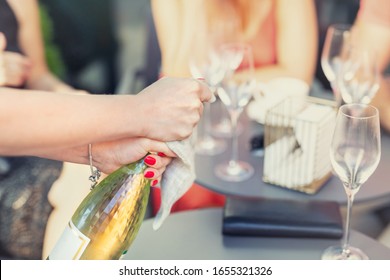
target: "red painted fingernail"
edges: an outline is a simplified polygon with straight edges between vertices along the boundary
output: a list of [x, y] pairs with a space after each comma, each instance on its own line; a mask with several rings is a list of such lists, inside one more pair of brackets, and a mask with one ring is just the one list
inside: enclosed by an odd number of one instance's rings
[[205, 78], [199, 77], [200, 78], [196, 78], [198, 79], [196, 80], [205, 81]]
[[157, 155], [161, 157], [166, 157], [166, 155], [164, 153], [160, 152], [158, 152]]
[[144, 178], [153, 178], [154, 176], [154, 172], [150, 171], [149, 171], [147, 172], [146, 172], [144, 176], [146, 177]]
[[159, 180], [153, 180], [153, 183], [152, 181], [151, 186], [153, 186], [157, 185], [158, 181]]
[[149, 165], [154, 165], [156, 163], [156, 159], [150, 156], [147, 156], [144, 160], [145, 163]]

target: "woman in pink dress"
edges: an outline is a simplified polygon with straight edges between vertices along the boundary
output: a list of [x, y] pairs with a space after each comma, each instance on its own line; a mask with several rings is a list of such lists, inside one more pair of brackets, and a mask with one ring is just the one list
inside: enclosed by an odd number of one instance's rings
[[[186, 77], [190, 76], [189, 65], [190, 58], [196, 52], [204, 51], [208, 46], [230, 41], [243, 42], [251, 45], [254, 53], [257, 80], [265, 82], [277, 77], [291, 77], [300, 79], [310, 84], [314, 76], [317, 53], [317, 24], [314, 1], [310, 0], [291, 1], [287, 0], [199, 0], [195, 1], [177, 0], [167, 0], [163, 1], [153, 0], [152, 5], [152, 10], [161, 52], [162, 60], [161, 72], [163, 76]], [[216, 206], [224, 205], [224, 196], [214, 193], [196, 184], [173, 206], [173, 211]], [[159, 195], [157, 189], [153, 194], [154, 212], [159, 208]]]

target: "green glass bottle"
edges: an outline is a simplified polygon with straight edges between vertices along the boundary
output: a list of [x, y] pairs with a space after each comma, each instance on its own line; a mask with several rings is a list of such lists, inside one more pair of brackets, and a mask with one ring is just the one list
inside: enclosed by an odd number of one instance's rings
[[127, 250], [135, 238], [137, 234], [144, 217], [148, 202], [150, 190], [150, 180], [144, 177], [144, 171], [147, 167], [144, 162], [144, 158], [138, 161], [124, 166], [114, 172], [101, 181], [84, 199], [73, 215], [66, 228], [48, 258], [49, 259], [119, 259]]

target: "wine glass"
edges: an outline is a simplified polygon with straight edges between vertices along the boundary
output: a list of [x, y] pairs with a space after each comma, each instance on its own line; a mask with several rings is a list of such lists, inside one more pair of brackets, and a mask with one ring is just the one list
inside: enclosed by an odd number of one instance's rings
[[[237, 69], [240, 65], [242, 60], [246, 45], [241, 43], [235, 43], [224, 43], [220, 45], [217, 49], [225, 64], [225, 76], [231, 76]], [[213, 135], [221, 137], [231, 137], [233, 132], [231, 124], [230, 118], [227, 114], [223, 114], [225, 108], [221, 108], [221, 116], [218, 122], [214, 125], [213, 130]], [[235, 133], [239, 134], [242, 131], [237, 122], [237, 126], [235, 129]], [[219, 87], [217, 91], [225, 89]], [[229, 52], [226, 52], [226, 49], [229, 49]], [[224, 106], [223, 101], [221, 106]]]
[[[218, 49], [219, 55], [222, 57], [225, 64], [225, 75], [230, 75], [236, 71], [240, 64], [243, 57], [243, 53], [246, 45], [239, 43], [235, 43], [229, 42], [231, 43], [223, 43]], [[229, 137], [233, 136], [233, 131], [229, 115], [227, 114], [226, 109], [221, 99], [219, 98], [221, 106], [220, 118], [218, 122], [214, 125], [213, 130], [213, 135], [221, 137]], [[235, 133], [240, 134], [242, 129], [237, 122], [237, 126], [235, 129]], [[226, 47], [232, 48], [234, 45], [234, 52], [225, 53]], [[219, 97], [219, 92], [225, 90], [218, 86], [217, 93], [217, 97]]]
[[345, 24], [335, 24], [328, 27], [321, 56], [321, 65], [323, 70], [326, 77], [330, 83], [335, 99], [338, 105], [341, 105], [342, 101], [341, 94], [338, 85], [337, 81], [340, 75], [340, 69], [342, 62], [341, 55], [349, 44], [351, 37], [351, 25]]
[[368, 259], [367, 255], [359, 249], [349, 245], [349, 234], [352, 205], [356, 194], [362, 185], [371, 175], [377, 167], [380, 159], [381, 152], [380, 133], [379, 114], [377, 109], [371, 105], [363, 104], [345, 104], [339, 108], [334, 132], [330, 150], [330, 158], [334, 170], [342, 182], [347, 196], [347, 212], [344, 236], [342, 246], [331, 246], [323, 252], [322, 259]]
[[[232, 142], [232, 152], [231, 159], [227, 162], [222, 163], [217, 165], [215, 169], [216, 175], [223, 180], [236, 182], [245, 180], [252, 176], [254, 172], [253, 168], [249, 163], [238, 160], [238, 135], [236, 130], [239, 117], [243, 110], [250, 100], [256, 87], [256, 82], [254, 78], [254, 74], [253, 55], [250, 46], [242, 46], [242, 59], [232, 60], [231, 61], [239, 61], [235, 71], [226, 76], [225, 80], [222, 87], [218, 92], [220, 99], [226, 107], [229, 113], [233, 133]], [[237, 51], [235, 43], [234, 44], [226, 45], [221, 50], [221, 56], [225, 61], [229, 61], [229, 57], [235, 56]]]
[[[240, 41], [241, 26], [242, 24], [236, 9], [230, 5], [220, 5], [220, 11], [218, 16], [212, 18], [209, 24], [209, 34], [210, 40], [214, 44], [217, 54], [220, 54], [221, 46], [228, 43]], [[232, 130], [229, 116], [224, 105], [219, 98], [217, 98], [217, 102], [212, 105], [215, 111], [213, 115], [214, 124], [212, 126], [212, 134], [217, 137], [232, 137]], [[220, 84], [217, 88], [217, 92], [220, 88]], [[218, 93], [217, 97], [219, 97]]]
[[[206, 83], [209, 85], [211, 91], [215, 94], [216, 90], [223, 79], [225, 74], [225, 68], [224, 64], [213, 47], [206, 47], [205, 49], [194, 52], [190, 60], [189, 65], [191, 75], [195, 78], [204, 78]], [[224, 152], [226, 148], [226, 144], [223, 140], [212, 137], [211, 132], [211, 103], [205, 103], [201, 122], [202, 128], [197, 135], [195, 146], [195, 152], [199, 154], [208, 155], [215, 155]]]
[[369, 104], [379, 88], [379, 73], [376, 64], [375, 54], [350, 46], [342, 57], [342, 63], [340, 71], [340, 77], [337, 81], [344, 103], [360, 103]]

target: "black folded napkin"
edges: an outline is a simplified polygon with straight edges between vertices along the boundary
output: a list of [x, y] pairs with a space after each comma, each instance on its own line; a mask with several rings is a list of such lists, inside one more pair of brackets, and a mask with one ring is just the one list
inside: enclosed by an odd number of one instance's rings
[[223, 225], [223, 235], [250, 236], [275, 237], [295, 237], [318, 238], [329, 238], [338, 239], [342, 237], [343, 231], [342, 220], [338, 203], [326, 201], [298, 201], [269, 199], [251, 198], [229, 198], [226, 202], [224, 210]]

